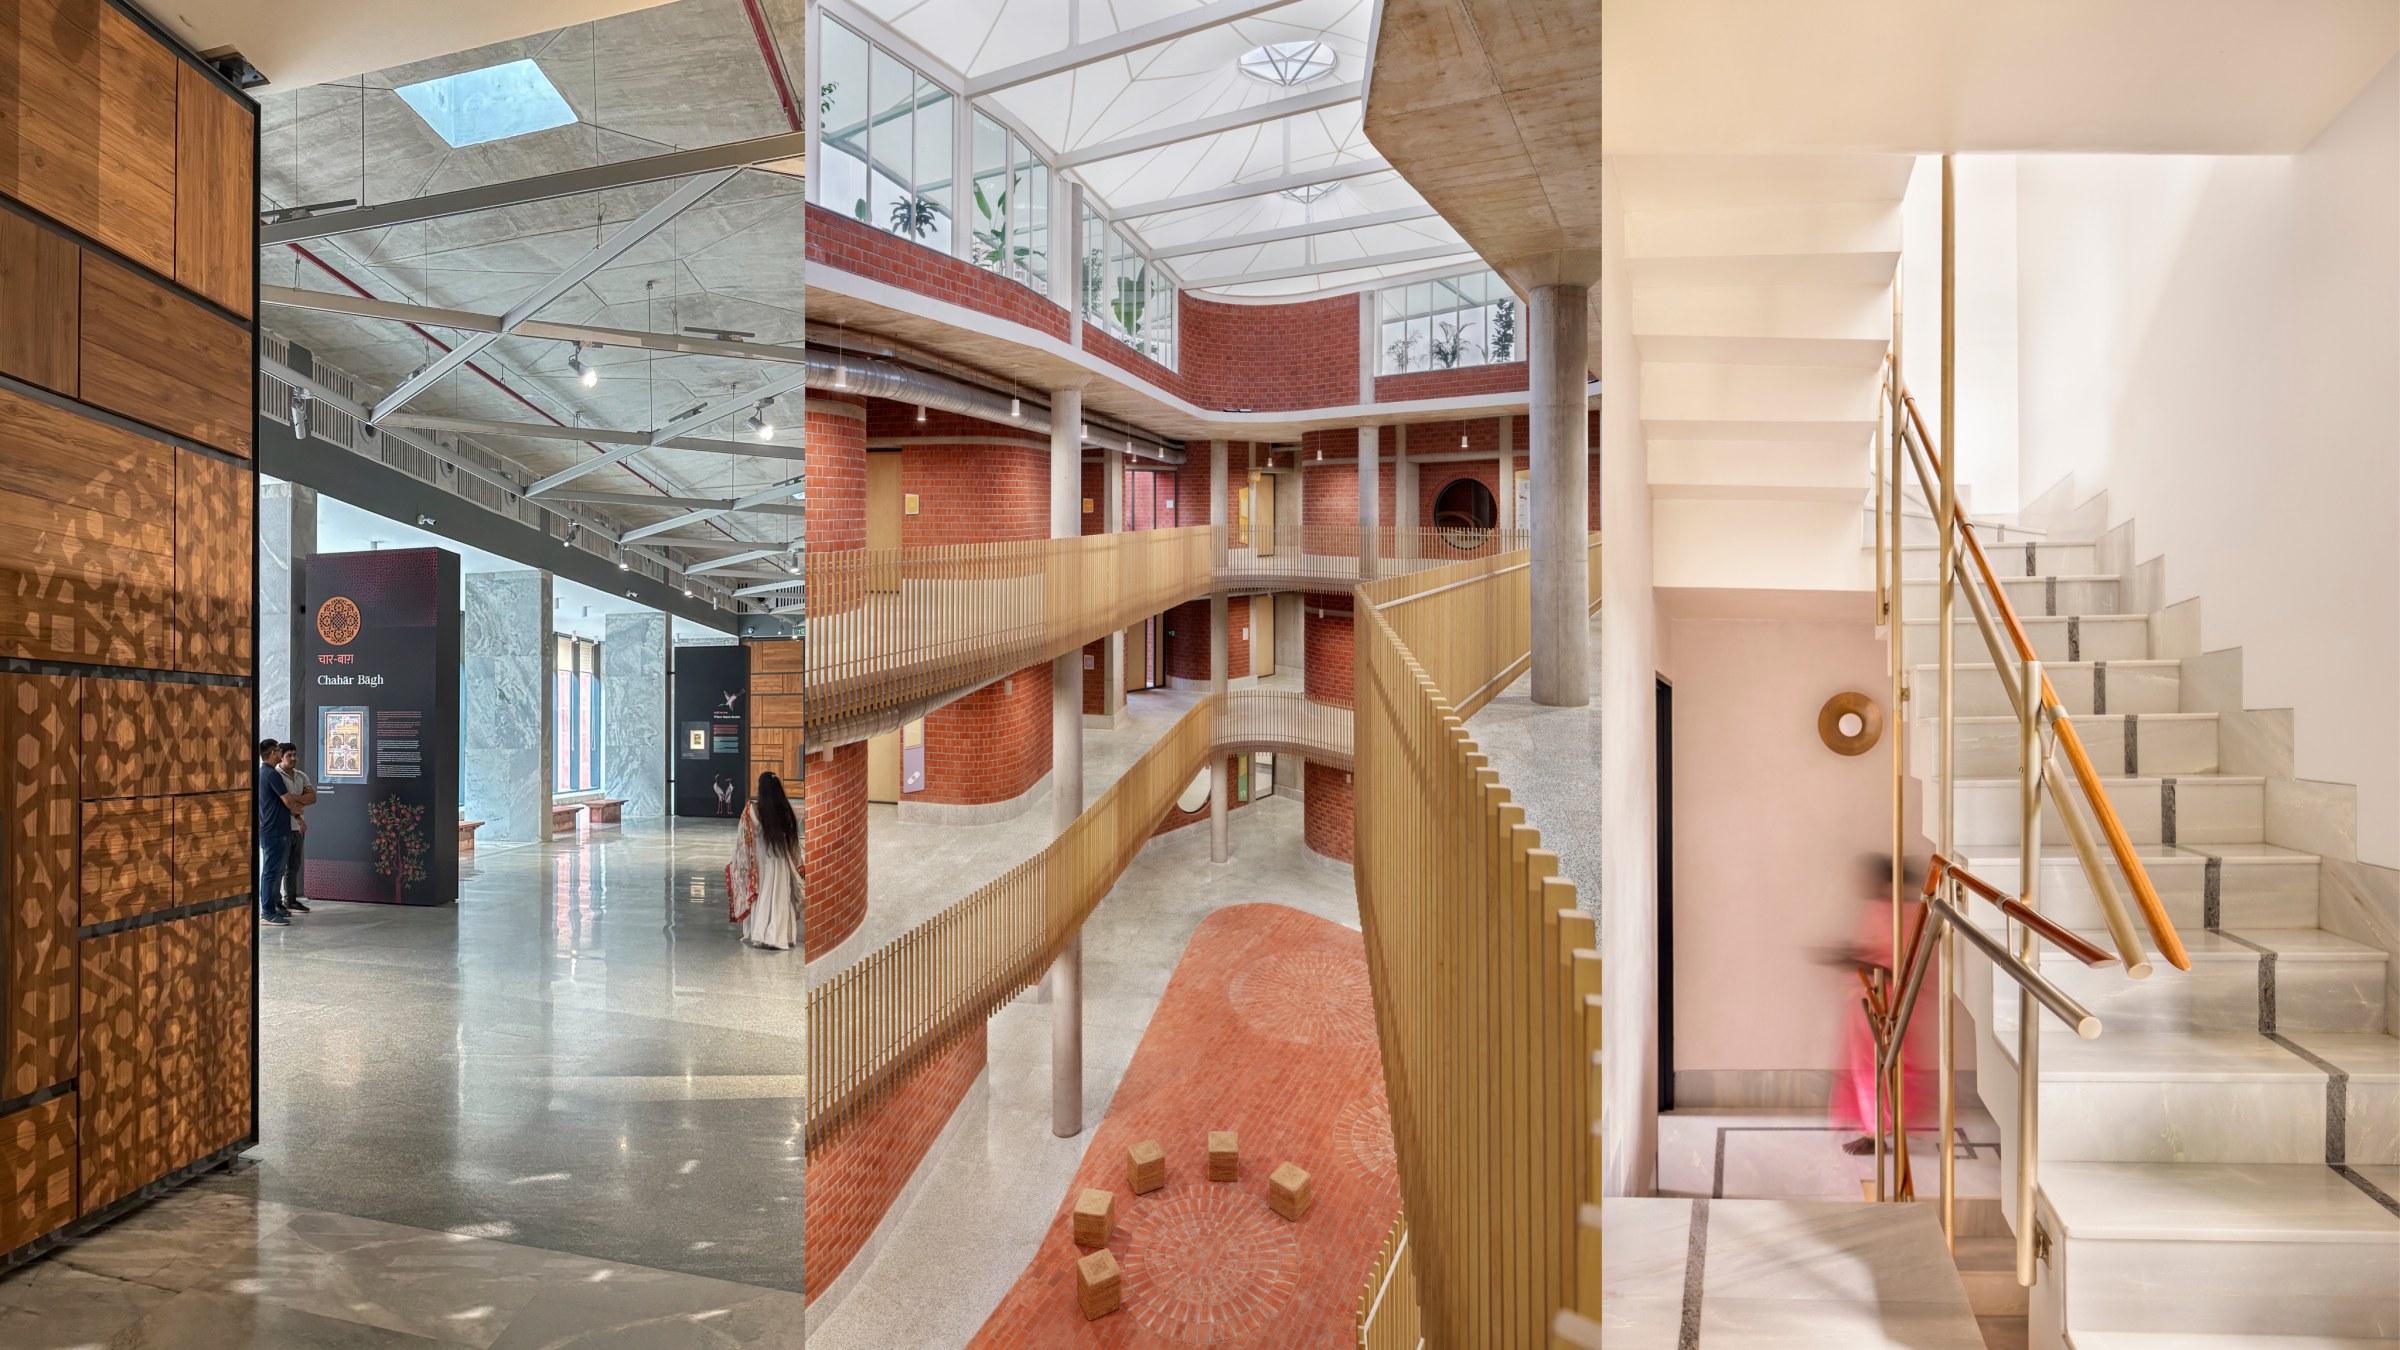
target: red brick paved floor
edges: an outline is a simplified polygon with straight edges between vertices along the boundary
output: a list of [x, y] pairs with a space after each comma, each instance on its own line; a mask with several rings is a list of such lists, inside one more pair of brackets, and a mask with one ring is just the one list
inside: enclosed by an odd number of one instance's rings
[[[1191, 939], [1039, 1252], [972, 1344], [981, 1348], [1226, 1346], [1341, 1347], [1352, 1344], [1354, 1308], [1369, 1264], [1400, 1205], [1361, 934], [1283, 906], [1255, 904], [1225, 909], [1204, 920]], [[1112, 1189], [1118, 1200], [1111, 1247], [1123, 1269], [1123, 1306], [1095, 1322], [1084, 1322], [1075, 1296], [1072, 1198], [1085, 1187]], [[1312, 1206], [1300, 1223], [1287, 1223], [1265, 1205], [1267, 1176], [1287, 1159], [1312, 1173]], [[1168, 1154], [1166, 1188], [1136, 1197], [1125, 1182], [1125, 1152], [1135, 1142], [1155, 1138]], [[1205, 1133], [1226, 1128], [1239, 1134], [1242, 1174], [1236, 1183], [1206, 1181]]]

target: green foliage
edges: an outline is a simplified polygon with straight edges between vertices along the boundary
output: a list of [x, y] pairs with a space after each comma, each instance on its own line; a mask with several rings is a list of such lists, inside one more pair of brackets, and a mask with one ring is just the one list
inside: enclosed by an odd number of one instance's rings
[[405, 884], [424, 880], [427, 875], [423, 862], [429, 848], [421, 829], [425, 812], [423, 806], [407, 803], [395, 794], [375, 804], [370, 808], [372, 865], [374, 873], [392, 877], [394, 902], [400, 903]]
[[933, 203], [923, 197], [906, 197], [894, 202], [889, 213], [891, 232], [919, 239], [930, 233], [936, 222], [936, 210]]
[[1504, 362], [1512, 360], [1516, 339], [1516, 301], [1512, 298], [1499, 300], [1495, 306], [1492, 327], [1494, 361]]

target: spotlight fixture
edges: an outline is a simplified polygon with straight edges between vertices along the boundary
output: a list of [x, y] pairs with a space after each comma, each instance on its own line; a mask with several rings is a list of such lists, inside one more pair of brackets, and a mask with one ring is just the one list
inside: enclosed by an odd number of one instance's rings
[[1464, 450], [1469, 448], [1469, 439], [1467, 435], [1462, 433], [1460, 444], [1460, 448]]
[[307, 388], [295, 387], [291, 389], [289, 405], [289, 424], [295, 439], [304, 441], [308, 438], [310, 429], [310, 414], [313, 396]]
[[264, 225], [276, 225], [306, 219], [318, 213], [354, 207], [358, 204], [355, 198], [324, 201], [269, 210], [261, 213], [259, 222]]
[[1012, 392], [1010, 417], [1014, 420], [1021, 420], [1022, 415], [1021, 400]]
[[752, 414], [744, 423], [745, 427], [755, 435], [758, 440], [765, 441], [773, 439], [776, 431], [775, 425], [768, 415], [774, 400], [769, 398], [760, 400], [756, 405]]
[[925, 406], [920, 404], [916, 410], [916, 415], [915, 419], [917, 423], [922, 424], [927, 423], [927, 410]]
[[616, 550], [616, 561], [620, 571], [630, 571], [630, 560], [621, 544]]
[[584, 360], [584, 354], [587, 350], [596, 349], [598, 345], [577, 342], [568, 362], [568, 367], [575, 375], [579, 384], [586, 389], [595, 387], [599, 380], [599, 371]]
[[685, 598], [693, 598], [695, 593], [691, 587], [687, 585], [682, 588], [682, 592]]
[[562, 542], [562, 546], [570, 548], [574, 547], [579, 537], [581, 527], [579, 522], [569, 521]]
[[420, 527], [430, 527], [436, 523], [436, 518], [428, 514], [419, 513], [416, 517], [415, 523]]

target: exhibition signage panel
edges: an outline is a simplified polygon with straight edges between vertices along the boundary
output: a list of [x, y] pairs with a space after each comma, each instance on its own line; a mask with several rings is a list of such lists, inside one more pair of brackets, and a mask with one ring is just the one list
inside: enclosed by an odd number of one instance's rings
[[747, 651], [738, 645], [688, 646], [674, 648], [673, 710], [674, 718], [674, 807], [677, 816], [738, 818], [747, 802], [746, 755]]
[[306, 619], [299, 653], [304, 713], [292, 739], [301, 746], [301, 763], [318, 787], [319, 802], [308, 809], [301, 892], [312, 899], [417, 905], [447, 904], [458, 896], [460, 601], [460, 556], [440, 548], [315, 555], [304, 560]]

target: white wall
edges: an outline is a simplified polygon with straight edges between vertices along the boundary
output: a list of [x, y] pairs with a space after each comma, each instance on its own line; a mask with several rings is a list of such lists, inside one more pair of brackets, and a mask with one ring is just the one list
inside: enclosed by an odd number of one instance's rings
[[2248, 706], [2295, 708], [2298, 776], [2358, 786], [2360, 859], [2400, 866], [2400, 62], [2391, 63], [2303, 154], [2259, 157], [2024, 156], [2018, 166], [2021, 491], [2029, 498], [2071, 473], [2082, 492], [2107, 489], [2111, 523], [2135, 519], [2139, 557], [2165, 554], [2168, 602], [2201, 595], [2203, 650], [2243, 647]]
[[[2017, 157], [2005, 155], [1959, 155], [1952, 160], [1958, 216], [1955, 234], [1958, 315], [1955, 362], [1958, 397], [1958, 476], [1972, 513], [2012, 514], [2020, 505]], [[1941, 158], [1922, 155], [1903, 202], [1902, 374], [1936, 440], [1941, 435]]]

